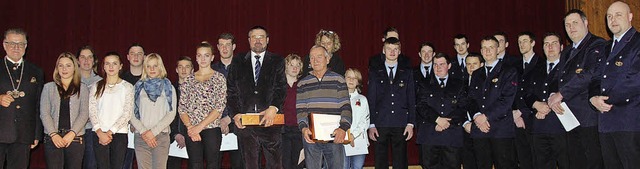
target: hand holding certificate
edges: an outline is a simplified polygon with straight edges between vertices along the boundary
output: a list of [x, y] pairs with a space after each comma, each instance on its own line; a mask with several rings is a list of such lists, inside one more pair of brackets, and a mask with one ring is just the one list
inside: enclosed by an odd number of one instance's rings
[[311, 134], [310, 139], [314, 141], [323, 142], [331, 142], [348, 144], [352, 138], [346, 137], [349, 135], [349, 131], [345, 131], [339, 128], [341, 116], [339, 115], [322, 114], [310, 113], [310, 125], [309, 132], [306, 132], [306, 130], [303, 130], [304, 134]]

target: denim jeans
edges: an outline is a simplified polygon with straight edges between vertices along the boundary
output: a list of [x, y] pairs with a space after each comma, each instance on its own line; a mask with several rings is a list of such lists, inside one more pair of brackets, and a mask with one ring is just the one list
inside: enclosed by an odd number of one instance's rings
[[323, 160], [323, 156], [326, 161], [326, 166], [330, 169], [340, 168], [344, 166], [344, 162], [345, 154], [344, 147], [342, 144], [326, 143], [320, 143], [310, 144], [305, 141], [303, 145], [304, 145], [305, 155], [305, 162], [308, 169], [321, 169], [322, 167]]
[[363, 155], [346, 156], [344, 160], [344, 169], [362, 169], [365, 161], [366, 154], [361, 154]]
[[85, 129], [84, 142], [84, 146], [85, 146], [84, 150], [83, 165], [83, 169], [96, 169], [97, 167], [96, 159], [94, 151], [94, 143], [97, 142], [96, 137], [96, 133], [91, 130], [93, 129]]

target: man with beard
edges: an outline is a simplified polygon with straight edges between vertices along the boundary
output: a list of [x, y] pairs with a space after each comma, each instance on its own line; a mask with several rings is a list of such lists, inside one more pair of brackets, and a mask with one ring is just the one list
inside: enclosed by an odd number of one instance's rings
[[[229, 116], [233, 118], [235, 124], [239, 129], [237, 133], [240, 144], [240, 149], [245, 159], [245, 168], [260, 168], [259, 164], [260, 160], [259, 155], [261, 148], [266, 160], [266, 168], [271, 169], [275, 169], [282, 168], [281, 152], [280, 148], [281, 142], [281, 126], [271, 126], [273, 125], [276, 114], [283, 114], [280, 110], [284, 102], [287, 82], [284, 74], [285, 64], [284, 59], [279, 55], [266, 51], [269, 40], [269, 36], [266, 29], [261, 26], [255, 26], [250, 29], [248, 34], [251, 51], [240, 55], [232, 61], [227, 80], [228, 95], [227, 99], [229, 110]], [[263, 117], [259, 124], [265, 126], [244, 126], [241, 122], [242, 115], [247, 113], [259, 113]]]

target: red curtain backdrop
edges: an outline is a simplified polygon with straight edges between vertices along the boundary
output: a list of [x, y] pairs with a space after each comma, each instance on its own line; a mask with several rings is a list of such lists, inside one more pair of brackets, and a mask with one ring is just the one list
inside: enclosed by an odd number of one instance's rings
[[[146, 53], [156, 52], [162, 55], [171, 79], [175, 79], [175, 61], [180, 56], [195, 56], [195, 46], [200, 42], [206, 40], [215, 45], [218, 35], [224, 32], [230, 32], [236, 36], [237, 46], [236, 53], [248, 51], [247, 30], [254, 25], [261, 25], [267, 28], [270, 36], [270, 41], [268, 50], [285, 56], [291, 52], [306, 56], [315, 39], [315, 34], [321, 29], [333, 30], [340, 35], [342, 47], [338, 52], [348, 67], [355, 67], [363, 72], [367, 72], [368, 58], [382, 50], [381, 45], [382, 32], [386, 27], [393, 26], [399, 30], [402, 43], [402, 53], [409, 55], [414, 65], [418, 63], [418, 45], [428, 40], [436, 45], [436, 52], [443, 52], [451, 56], [455, 55], [452, 37], [458, 33], [467, 34], [470, 39], [471, 51], [479, 51], [479, 38], [497, 31], [507, 32], [510, 45], [507, 52], [514, 55], [519, 54], [515, 35], [522, 31], [531, 31], [538, 35], [535, 51], [542, 55], [542, 35], [546, 32], [551, 31], [564, 34], [562, 21], [565, 10], [565, 2], [556, 0], [517, 1], [511, 0], [416, 0], [396, 1], [374, 0], [325, 0], [321, 1], [283, 0], [260, 1], [255, 0], [207, 1], [172, 1], [168, 0], [146, 1], [135, 0], [127, 1], [97, 1], [75, 0], [41, 1], [36, 0], [4, 1], [0, 8], [0, 30], [16, 27], [24, 28], [29, 34], [27, 59], [43, 68], [48, 80], [52, 79], [51, 75], [58, 54], [68, 51], [75, 53], [79, 47], [88, 44], [95, 48], [99, 57], [110, 51], [117, 51], [125, 57], [129, 45], [136, 41], [145, 47]], [[415, 149], [410, 149], [413, 165], [417, 160]], [[43, 158], [34, 156], [33, 160], [44, 164]]]

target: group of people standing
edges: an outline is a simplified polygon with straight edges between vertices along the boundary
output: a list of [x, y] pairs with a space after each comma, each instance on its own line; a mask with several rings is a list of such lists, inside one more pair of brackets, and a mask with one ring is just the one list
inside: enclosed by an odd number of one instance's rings
[[[368, 79], [364, 83], [362, 73], [354, 68], [347, 68], [337, 52], [341, 46], [338, 33], [321, 29], [306, 58], [293, 53], [284, 57], [268, 51], [269, 35], [265, 27], [253, 26], [248, 33], [250, 52], [235, 54], [235, 37], [228, 33], [220, 34], [215, 47], [205, 41], [196, 46], [195, 61], [186, 56], [179, 58], [176, 64], [177, 82], [171, 82], [161, 55], [155, 53], [146, 54], [140, 44], [132, 44], [128, 50], [129, 69], [124, 71], [121, 55], [110, 51], [99, 60], [91, 46], [81, 47], [76, 55], [66, 52], [58, 55], [51, 82], [45, 83], [43, 71], [23, 58], [27, 47], [27, 33], [18, 28], [5, 31], [3, 45], [6, 55], [0, 66], [0, 106], [0, 162], [8, 168], [27, 168], [31, 149], [43, 142], [47, 168], [129, 168], [135, 153], [138, 168], [180, 168], [182, 159], [168, 156], [170, 144], [175, 141], [179, 148], [187, 148], [189, 168], [220, 168], [222, 161], [221, 143], [223, 134], [237, 134], [239, 150], [230, 151], [231, 168], [362, 168], [370, 143], [375, 145], [375, 168], [389, 168], [389, 153], [393, 168], [408, 168], [407, 143], [415, 134], [422, 168], [461, 168], [469, 169], [552, 168], [640, 168], [640, 150], [639, 101], [640, 33], [631, 26], [632, 12], [625, 2], [614, 2], [607, 10], [607, 25], [614, 38], [608, 41], [589, 33], [587, 16], [581, 10], [570, 10], [563, 19], [571, 47], [565, 47], [561, 36], [550, 31], [541, 38], [544, 55], [537, 55], [533, 49], [537, 41], [534, 33], [524, 31], [516, 36], [521, 57], [505, 54], [509, 43], [506, 34], [501, 32], [482, 38], [479, 42], [481, 53], [468, 52], [470, 41], [464, 34], [453, 36], [455, 58], [438, 52], [432, 43], [422, 43], [418, 53], [420, 64], [413, 67], [409, 57], [403, 54], [398, 30], [391, 27], [383, 31], [382, 52], [369, 58]], [[310, 113], [340, 115], [339, 126], [333, 130], [334, 142], [322, 142], [312, 139]], [[566, 128], [558, 118], [571, 111], [580, 123], [576, 128]], [[242, 116], [248, 113], [261, 114], [260, 126], [243, 125]], [[284, 125], [275, 125], [277, 114], [284, 114]], [[127, 143], [134, 141], [135, 150], [127, 150]], [[221, 61], [213, 63], [217, 49]], [[135, 133], [133, 141], [126, 138], [129, 132]], [[365, 96], [362, 90], [365, 83], [368, 88]]]

